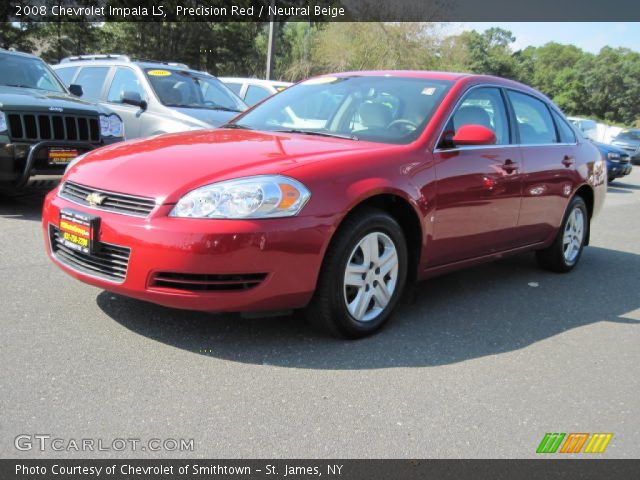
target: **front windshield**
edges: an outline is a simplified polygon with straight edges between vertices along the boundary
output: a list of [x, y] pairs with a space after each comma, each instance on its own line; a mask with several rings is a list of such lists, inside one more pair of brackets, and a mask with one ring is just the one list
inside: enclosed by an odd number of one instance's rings
[[216, 78], [206, 75], [182, 70], [160, 69], [147, 69], [146, 73], [151, 85], [159, 99], [165, 106], [172, 107], [199, 108], [240, 112], [246, 110], [246, 105]]
[[381, 76], [349, 76], [345, 77], [317, 77], [298, 84], [279, 93], [237, 119], [234, 123], [237, 128], [248, 128], [265, 131], [277, 131], [334, 136], [384, 143], [405, 144], [414, 141], [421, 133], [452, 83], [448, 81], [420, 78]]
[[43, 90], [61, 93], [65, 93], [65, 89], [48, 67], [41, 59], [5, 53], [0, 53], [0, 85]]
[[640, 130], [627, 130], [619, 133], [616, 138], [618, 140], [623, 140], [640, 141]]

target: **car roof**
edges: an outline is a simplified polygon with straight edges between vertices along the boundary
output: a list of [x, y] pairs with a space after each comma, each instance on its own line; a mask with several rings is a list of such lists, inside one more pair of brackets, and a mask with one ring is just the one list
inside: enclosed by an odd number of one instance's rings
[[293, 84], [290, 82], [275, 80], [270, 80], [254, 78], [232, 77], [216, 77], [220, 80], [224, 82], [229, 82], [250, 83], [258, 85], [283, 86], [289, 86]]
[[108, 58], [83, 58], [69, 57], [63, 60], [59, 63], [51, 66], [56, 70], [62, 68], [85, 66], [130, 66], [134, 65], [143, 69], [152, 68], [183, 71], [203, 75], [212, 76], [208, 72], [192, 69], [184, 64], [168, 62], [141, 60], [131, 60], [126, 57], [123, 59], [116, 56]]
[[39, 59], [41, 58], [37, 56], [32, 54], [9, 49], [9, 50], [2, 48], [0, 48], [0, 53], [5, 53], [13, 55], [25, 57], [30, 58]]
[[464, 82], [469, 85], [480, 84], [492, 84], [507, 88], [511, 87], [545, 99], [550, 102], [553, 103], [548, 97], [539, 91], [525, 84], [509, 79], [497, 76], [456, 72], [429, 71], [415, 70], [377, 70], [373, 71], [354, 71], [326, 74], [316, 76], [311, 78], [332, 77], [371, 76], [382, 76], [403, 78], [422, 78], [426, 79], [450, 81], [455, 83]]

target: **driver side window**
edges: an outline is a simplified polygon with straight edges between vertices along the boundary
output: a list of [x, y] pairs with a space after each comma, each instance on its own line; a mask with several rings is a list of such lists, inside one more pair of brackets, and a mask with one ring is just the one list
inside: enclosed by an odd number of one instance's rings
[[143, 100], [147, 98], [146, 97], [143, 87], [141, 86], [136, 74], [133, 70], [122, 67], [118, 67], [111, 84], [108, 94], [107, 101], [114, 103], [122, 103], [122, 100], [124, 93], [129, 91], [138, 93]]
[[457, 131], [464, 125], [480, 125], [491, 129], [496, 135], [496, 145], [506, 145], [510, 143], [509, 124], [507, 118], [506, 107], [501, 93], [499, 89], [494, 87], [483, 87], [474, 89], [466, 95], [455, 111], [445, 129], [442, 141], [445, 144], [449, 144], [450, 140]]

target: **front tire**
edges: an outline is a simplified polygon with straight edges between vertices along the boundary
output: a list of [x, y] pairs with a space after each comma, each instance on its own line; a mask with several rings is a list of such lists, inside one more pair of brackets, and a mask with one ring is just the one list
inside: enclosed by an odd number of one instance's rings
[[538, 261], [543, 268], [554, 272], [563, 273], [568, 272], [574, 268], [580, 259], [583, 250], [589, 227], [589, 218], [587, 208], [583, 198], [579, 196], [575, 196], [570, 202], [557, 235], [552, 245], [545, 249], [536, 252]]
[[307, 318], [314, 327], [335, 336], [352, 339], [368, 336], [379, 330], [388, 320], [402, 293], [406, 282], [408, 255], [405, 237], [402, 229], [395, 219], [383, 211], [366, 209], [346, 219], [340, 227], [326, 254], [314, 298], [307, 309]]

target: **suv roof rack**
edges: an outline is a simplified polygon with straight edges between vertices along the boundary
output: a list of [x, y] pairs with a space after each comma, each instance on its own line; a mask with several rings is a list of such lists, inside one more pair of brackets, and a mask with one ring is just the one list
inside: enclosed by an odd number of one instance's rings
[[171, 62], [155, 60], [151, 59], [139, 58], [135, 57], [137, 58], [133, 58], [133, 61], [139, 62], [150, 63], [154, 63], [159, 64], [179, 67], [184, 68], [191, 68], [186, 64], [178, 62]]
[[131, 58], [129, 56], [122, 54], [90, 54], [88, 55], [83, 55], [71, 56], [63, 58], [59, 63], [65, 63], [73, 61], [98, 60], [112, 60], [131, 61]]
[[186, 63], [162, 61], [156, 60], [133, 57], [123, 54], [115, 54], [111, 53], [109, 54], [92, 54], [72, 56], [66, 57], [61, 60], [60, 63], [64, 63], [76, 61], [106, 60], [118, 60], [126, 62], [137, 62], [152, 63], [185, 68], [190, 68]]

